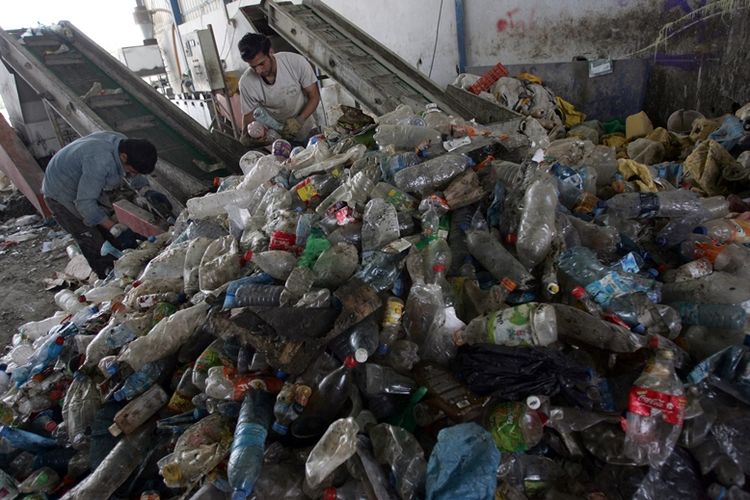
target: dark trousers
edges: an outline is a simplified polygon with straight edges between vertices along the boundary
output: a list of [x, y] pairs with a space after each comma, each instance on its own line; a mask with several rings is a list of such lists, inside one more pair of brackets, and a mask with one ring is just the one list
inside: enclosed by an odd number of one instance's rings
[[56, 221], [64, 230], [70, 234], [77, 243], [90, 266], [99, 278], [105, 278], [113, 266], [114, 259], [111, 255], [101, 256], [101, 248], [106, 239], [105, 232], [97, 226], [92, 227], [85, 225], [83, 221], [76, 215], [72, 213], [62, 204], [53, 199], [45, 197], [45, 200]]

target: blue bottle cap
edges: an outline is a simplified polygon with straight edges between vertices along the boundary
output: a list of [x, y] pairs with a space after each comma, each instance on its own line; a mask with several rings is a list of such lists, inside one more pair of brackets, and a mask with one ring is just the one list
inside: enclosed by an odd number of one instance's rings
[[706, 235], [708, 232], [706, 227], [704, 226], [698, 226], [693, 229], [693, 233], [696, 234]]
[[652, 267], [652, 268], [647, 269], [647, 273], [654, 278], [657, 278], [660, 274], [660, 272], [656, 269]]
[[4, 372], [7, 368], [7, 364], [3, 363], [0, 363], [0, 371]]
[[286, 372], [280, 369], [278, 369], [275, 373], [276, 378], [277, 378], [283, 381], [289, 378], [289, 374]]
[[147, 241], [153, 243], [156, 241], [156, 237], [152, 235], [147, 238]]
[[126, 395], [124, 393], [122, 389], [115, 392], [113, 396], [116, 402], [117, 401], [122, 401], [126, 399]]
[[633, 333], [644, 334], [646, 330], [646, 329], [644, 325], [639, 323], [631, 328], [631, 331], [635, 332]]

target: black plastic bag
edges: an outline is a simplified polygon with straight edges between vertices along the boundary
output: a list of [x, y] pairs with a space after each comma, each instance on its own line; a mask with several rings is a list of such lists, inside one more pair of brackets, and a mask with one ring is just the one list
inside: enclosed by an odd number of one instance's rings
[[481, 395], [492, 395], [504, 400], [519, 401], [530, 395], [539, 395], [554, 396], [560, 393], [570, 402], [589, 409], [594, 408], [599, 389], [593, 383], [590, 369], [566, 357], [564, 353], [549, 348], [537, 347], [511, 347], [489, 344], [475, 344], [461, 347], [452, 365], [453, 373], [475, 393]]

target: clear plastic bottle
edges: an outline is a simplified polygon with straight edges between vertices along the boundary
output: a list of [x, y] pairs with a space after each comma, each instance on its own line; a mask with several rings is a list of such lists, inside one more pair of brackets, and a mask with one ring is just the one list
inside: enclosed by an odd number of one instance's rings
[[[702, 277], [711, 274], [714, 269], [713, 264], [708, 259], [702, 258], [701, 259], [697, 259], [682, 265], [675, 269], [674, 273], [670, 273], [671, 280], [669, 281], [676, 282], [685, 281]], [[667, 281], [667, 277], [665, 272], [664, 280]]]
[[360, 429], [354, 418], [350, 417], [337, 420], [330, 425], [324, 434], [312, 450], [305, 463], [305, 484], [308, 489], [313, 491], [321, 486], [327, 477], [339, 466], [356, 453], [357, 435]]
[[348, 398], [352, 377], [352, 370], [358, 363], [353, 357], [349, 356], [345, 360], [344, 364], [324, 377], [314, 390], [306, 407], [298, 419], [294, 422], [293, 427], [302, 426], [307, 429], [323, 431], [342, 409]]
[[362, 247], [363, 251], [379, 249], [391, 242], [399, 238], [399, 226], [396, 208], [382, 199], [378, 198], [374, 198], [367, 203], [363, 216], [362, 235]]
[[275, 377], [268, 376], [255, 373], [250, 373], [242, 375], [237, 374], [235, 369], [221, 365], [209, 368], [205, 391], [206, 395], [212, 398], [224, 400], [232, 399], [236, 401], [241, 401], [247, 391], [254, 388], [260, 388], [267, 391], [276, 392], [281, 388], [282, 384], [281, 380]]
[[414, 112], [411, 107], [407, 104], [399, 104], [395, 109], [380, 116], [375, 118], [375, 122], [379, 124], [394, 124], [406, 117], [414, 115]]
[[353, 326], [349, 331], [349, 336], [348, 340], [351, 353], [358, 363], [365, 363], [377, 350], [380, 342], [378, 326], [374, 319], [369, 318]]
[[109, 428], [110, 433], [114, 436], [118, 436], [123, 433], [130, 434], [144, 423], [167, 403], [169, 397], [159, 385], [154, 385], [145, 392], [129, 403], [114, 415], [114, 422]]
[[286, 383], [278, 395], [274, 407], [274, 412], [275, 420], [271, 428], [279, 435], [286, 435], [290, 424], [299, 417], [309, 400], [312, 390], [308, 385], [302, 384], [292, 384]]
[[710, 328], [730, 330], [739, 330], [745, 327], [747, 320], [747, 314], [744, 308], [739, 305], [727, 304], [711, 304], [679, 302], [669, 304], [678, 311], [683, 323], [687, 325], [698, 325]]
[[82, 301], [76, 293], [68, 289], [63, 289], [55, 294], [54, 299], [56, 304], [62, 309], [70, 314], [74, 314], [85, 307], [86, 303]]
[[515, 346], [531, 345], [536, 346], [547, 346], [557, 341], [557, 324], [555, 311], [550, 304], [530, 302], [474, 318], [465, 329], [454, 332], [454, 342], [458, 345], [482, 343], [491, 343], [500, 345]]
[[409, 151], [409, 152], [398, 153], [391, 156], [385, 164], [385, 176], [390, 179], [398, 172], [404, 169], [418, 164], [423, 161], [423, 156], [419, 153]]
[[273, 418], [273, 398], [267, 391], [253, 390], [246, 395], [243, 401], [232, 444], [227, 471], [229, 483], [233, 490], [232, 500], [244, 500], [252, 494], [262, 467], [266, 436]]
[[402, 212], [408, 212], [416, 210], [419, 201], [405, 192], [392, 185], [385, 182], [378, 182], [370, 193], [371, 198], [381, 198], [396, 207], [397, 211]]
[[694, 229], [696, 233], [706, 235], [718, 243], [728, 243], [733, 242], [741, 244], [750, 243], [750, 220], [739, 218], [733, 219], [717, 219], [707, 221]]
[[400, 171], [394, 175], [394, 182], [396, 186], [408, 192], [413, 192], [425, 195], [431, 191], [445, 185], [452, 179], [466, 170], [473, 162], [467, 155], [448, 153], [428, 160]]
[[315, 207], [336, 189], [341, 182], [340, 176], [336, 177], [330, 174], [316, 174], [310, 176], [299, 182], [290, 189], [294, 197], [303, 205], [309, 207]]
[[366, 395], [373, 396], [384, 393], [391, 394], [410, 394], [412, 390], [416, 387], [415, 381], [409, 377], [400, 374], [388, 367], [372, 363], [367, 363], [364, 367], [364, 381], [363, 388]]
[[425, 111], [422, 115], [426, 126], [438, 131], [443, 135], [448, 136], [452, 134], [453, 124], [453, 120], [451, 116], [445, 113], [434, 103], [430, 103], [425, 106]]
[[66, 493], [62, 498], [66, 500], [73, 500], [83, 498], [110, 498], [117, 488], [121, 486], [131, 474], [141, 463], [148, 450], [153, 446], [154, 438], [154, 425], [144, 425], [139, 429], [120, 440], [93, 472], [74, 488]]
[[686, 401], [682, 384], [674, 369], [674, 354], [667, 350], [658, 350], [654, 359], [644, 370], [642, 374], [635, 382], [630, 391], [628, 409], [624, 453], [636, 463], [642, 465], [660, 466], [665, 462], [672, 452], [681, 432]]
[[233, 189], [214, 193], [210, 193], [203, 196], [188, 199], [186, 203], [189, 215], [193, 219], [199, 219], [221, 215], [226, 213], [226, 207], [231, 206], [244, 207], [248, 206], [254, 195], [254, 191], [243, 189]]
[[446, 277], [446, 274], [451, 265], [451, 250], [446, 240], [439, 236], [428, 244], [424, 261], [426, 282], [435, 284], [439, 286], [442, 292], [443, 298], [443, 302], [446, 306], [450, 306], [455, 303], [455, 299], [453, 289]]
[[535, 279], [526, 269], [490, 232], [479, 230], [468, 230], [467, 235], [467, 241], [470, 253], [475, 258], [499, 281], [507, 278], [515, 282], [520, 289], [528, 289]]
[[394, 481], [394, 485], [399, 497], [405, 499], [411, 499], [418, 498], [421, 488], [425, 481], [426, 463], [423, 450], [416, 438], [409, 432], [403, 428], [383, 423], [374, 426], [369, 429], [374, 455], [379, 462], [387, 465]]
[[338, 202], [343, 201], [351, 206], [364, 205], [367, 201], [370, 193], [374, 188], [374, 182], [366, 175], [364, 171], [360, 171], [355, 174], [346, 180], [321, 202], [315, 210], [321, 216], [325, 215], [328, 208]]
[[524, 198], [524, 207], [522, 211], [518, 234], [517, 248], [519, 259], [527, 268], [531, 269], [544, 260], [551, 247], [556, 232], [555, 215], [558, 202], [558, 193], [552, 178], [547, 176], [533, 182], [526, 191]]
[[283, 306], [291, 306], [295, 303], [306, 293], [312, 288], [315, 280], [315, 276], [312, 270], [308, 267], [295, 267], [290, 274], [285, 283], [284, 288], [279, 297], [279, 304]]
[[624, 193], [618, 194], [607, 200], [607, 206], [608, 212], [627, 218], [643, 218], [666, 217], [671, 218], [676, 217], [689, 216], [701, 209], [701, 202], [698, 194], [694, 192], [680, 189], [655, 193]]
[[398, 150], [413, 150], [421, 146], [432, 144], [440, 144], [442, 140], [441, 134], [437, 131], [427, 127], [410, 125], [394, 124], [382, 124], [377, 127], [374, 139], [380, 148], [391, 145]]
[[583, 287], [577, 286], [571, 291], [571, 295], [575, 300], [579, 301], [586, 311], [593, 315], [597, 317], [601, 316], [603, 312], [600, 306], [591, 298]]
[[367, 500], [368, 496], [366, 490], [360, 481], [352, 479], [340, 486], [336, 487], [329, 487], [324, 490], [323, 500]]

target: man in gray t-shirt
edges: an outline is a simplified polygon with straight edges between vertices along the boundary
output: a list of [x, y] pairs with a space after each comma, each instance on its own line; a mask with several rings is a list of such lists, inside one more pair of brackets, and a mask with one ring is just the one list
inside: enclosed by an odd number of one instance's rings
[[240, 78], [239, 85], [241, 99], [242, 123], [242, 143], [251, 146], [262, 145], [250, 140], [247, 134], [247, 126], [256, 120], [253, 113], [258, 107], [263, 107], [271, 117], [283, 125], [281, 136], [297, 142], [305, 142], [315, 124], [313, 115], [320, 101], [317, 79], [309, 62], [303, 57], [297, 54], [286, 52], [275, 53], [271, 47], [270, 40], [264, 35], [251, 33], [244, 36], [237, 45], [242, 58], [250, 66]]

